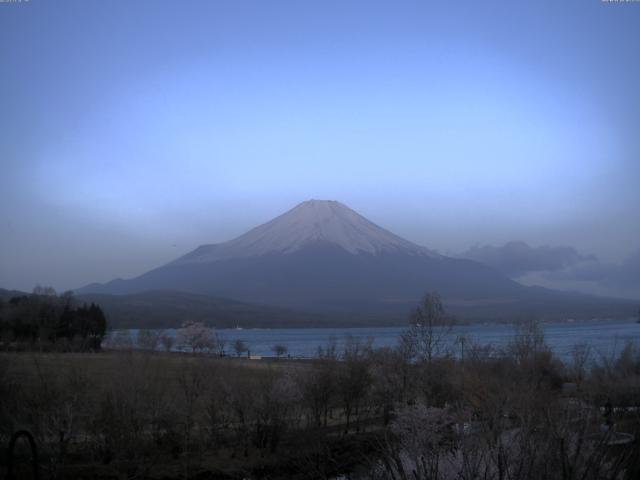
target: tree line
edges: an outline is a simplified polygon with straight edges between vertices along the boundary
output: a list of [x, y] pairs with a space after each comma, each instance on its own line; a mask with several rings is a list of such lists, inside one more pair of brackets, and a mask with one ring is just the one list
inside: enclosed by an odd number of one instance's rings
[[[167, 353], [174, 351], [186, 352], [194, 354], [204, 354], [222, 357], [230, 355], [251, 357], [250, 345], [242, 339], [236, 339], [231, 342], [219, 331], [202, 322], [186, 321], [173, 333], [168, 330], [152, 330], [148, 329], [138, 330], [133, 336], [131, 331], [127, 329], [114, 331], [103, 340], [103, 347], [108, 349], [119, 350], [137, 349], [152, 352], [163, 351]], [[279, 359], [288, 353], [288, 347], [280, 343], [276, 343], [271, 346], [272, 353]]]
[[77, 305], [72, 292], [65, 292], [59, 296], [52, 287], [35, 287], [32, 294], [12, 297], [6, 302], [0, 301], [0, 344], [7, 350], [73, 350], [78, 351], [99, 350], [107, 329], [107, 322], [103, 310], [94, 303]]

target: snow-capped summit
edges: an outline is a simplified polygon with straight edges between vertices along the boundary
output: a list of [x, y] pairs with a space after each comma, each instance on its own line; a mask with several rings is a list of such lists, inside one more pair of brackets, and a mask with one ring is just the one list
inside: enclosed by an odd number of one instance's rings
[[175, 261], [174, 264], [207, 262], [233, 258], [253, 257], [270, 254], [286, 254], [295, 252], [307, 247], [327, 246], [341, 248], [349, 253], [378, 255], [384, 253], [400, 253], [412, 255], [438, 257], [436, 253], [406, 240], [374, 224], [340, 202], [325, 200], [308, 200], [268, 222], [255, 228], [235, 239], [221, 244], [204, 245]]

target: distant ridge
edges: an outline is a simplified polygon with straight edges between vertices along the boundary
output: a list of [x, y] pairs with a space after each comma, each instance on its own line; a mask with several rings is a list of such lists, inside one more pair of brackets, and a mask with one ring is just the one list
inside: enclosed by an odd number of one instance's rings
[[174, 291], [148, 291], [126, 295], [88, 294], [79, 295], [77, 300], [81, 302], [95, 302], [101, 306], [107, 316], [110, 328], [176, 328], [186, 321], [197, 321], [219, 328], [232, 328], [240, 325], [246, 328], [264, 327], [279, 328], [307, 326], [326, 326], [327, 320], [320, 315], [236, 301], [232, 299]]
[[[160, 290], [121, 295], [88, 293], [77, 295], [77, 303], [96, 303], [101, 306], [107, 317], [109, 328], [178, 328], [186, 321], [198, 321], [217, 328], [234, 328], [239, 325], [246, 328], [349, 327], [407, 325], [407, 311], [382, 308], [374, 312], [312, 312], [240, 302], [232, 299], [174, 291]], [[476, 321], [493, 322], [516, 321], [528, 317], [522, 313], [527, 312], [531, 315], [549, 320], [566, 320], [566, 311], [572, 311], [571, 318], [598, 318], [629, 317], [627, 313], [633, 310], [635, 303], [623, 304], [619, 300], [580, 295], [567, 295], [560, 292], [550, 292], [544, 289], [533, 288], [529, 299], [501, 304], [449, 304], [447, 310], [462, 322]], [[30, 294], [22, 291], [0, 289], [0, 299], [6, 302], [13, 297]]]

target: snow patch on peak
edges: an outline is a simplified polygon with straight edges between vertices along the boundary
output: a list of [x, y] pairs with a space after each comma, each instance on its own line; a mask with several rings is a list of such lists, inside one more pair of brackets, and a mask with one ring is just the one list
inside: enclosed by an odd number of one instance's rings
[[376, 225], [338, 201], [313, 199], [301, 203], [287, 212], [231, 241], [214, 245], [204, 245], [174, 262], [179, 263], [209, 262], [223, 259], [249, 257], [271, 254], [286, 254], [295, 252], [307, 246], [325, 245], [341, 248], [352, 254], [365, 254], [400, 253], [413, 255], [439, 257], [436, 253], [412, 243]]

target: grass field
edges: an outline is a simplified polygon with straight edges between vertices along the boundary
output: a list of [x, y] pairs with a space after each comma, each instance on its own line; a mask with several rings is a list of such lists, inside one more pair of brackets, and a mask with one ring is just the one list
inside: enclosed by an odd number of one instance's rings
[[[241, 478], [259, 471], [275, 478], [307, 478], [310, 459], [320, 454], [333, 458], [321, 469], [336, 470], [352, 468], [360, 455], [349, 455], [366, 445], [369, 434], [359, 431], [344, 437], [337, 409], [325, 429], [307, 429], [300, 397], [293, 386], [296, 378], [311, 374], [314, 362], [269, 359], [221, 358], [200, 355], [109, 351], [98, 353], [0, 353], [0, 377], [2, 381], [1, 434], [2, 448], [6, 448], [9, 432], [24, 428], [33, 433], [39, 447], [41, 468], [52, 478], [64, 474], [66, 478], [125, 478], [133, 471], [146, 478], [183, 478], [206, 472], [214, 478]], [[7, 468], [3, 459], [0, 468]]]

